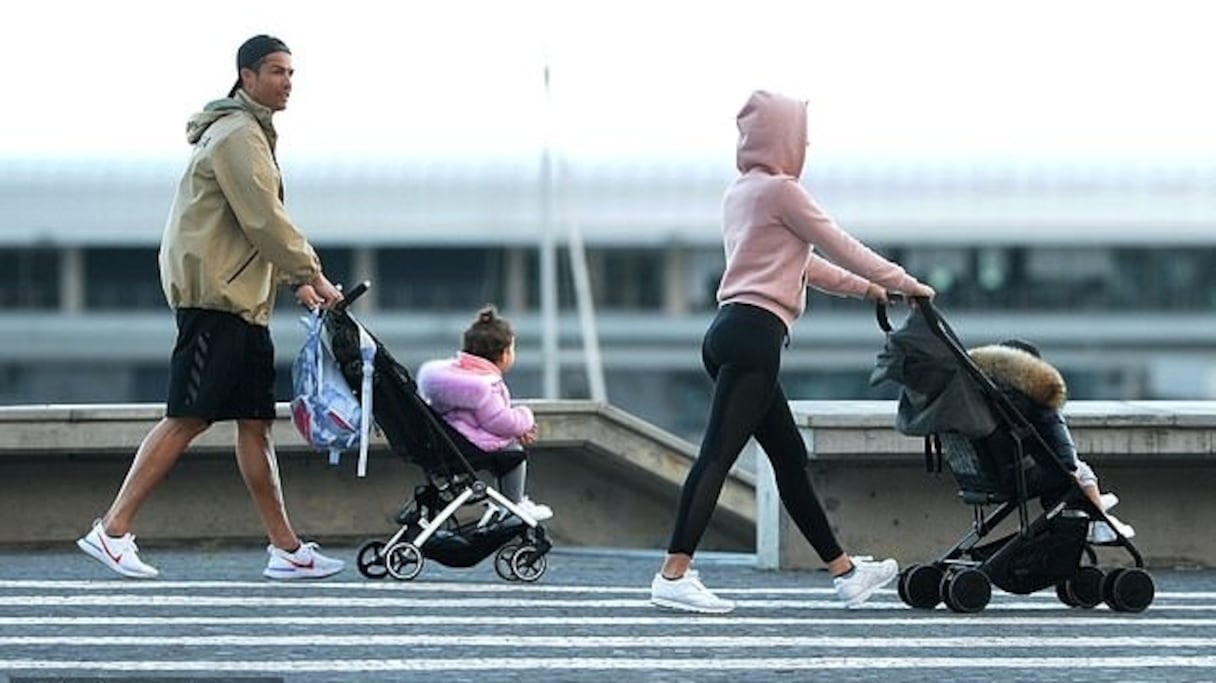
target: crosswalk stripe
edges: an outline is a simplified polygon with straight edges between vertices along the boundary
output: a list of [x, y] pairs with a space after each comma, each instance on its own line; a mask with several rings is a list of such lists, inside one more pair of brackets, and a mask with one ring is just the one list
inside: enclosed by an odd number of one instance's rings
[[[461, 608], [533, 609], [544, 608], [630, 609], [651, 608], [649, 601], [641, 599], [599, 599], [509, 598], [387, 597], [381, 598], [341, 597], [217, 596], [216, 595], [141, 595], [137, 602], [144, 607], [214, 607], [257, 606], [271, 609], [290, 608], [393, 608], [408, 609], [433, 607], [439, 601], [448, 601]], [[115, 597], [107, 595], [10, 595], [0, 597], [0, 606], [49, 607], [115, 606]], [[738, 609], [783, 609], [822, 610], [843, 609], [838, 600], [769, 600], [745, 599], [736, 601]], [[1008, 602], [994, 601], [986, 610], [1059, 610], [1062, 606], [1057, 602]], [[1168, 606], [1172, 611], [1216, 611], [1216, 603], [1210, 604], [1177, 604]], [[874, 601], [866, 604], [867, 609], [908, 609], [899, 601]]]
[[[681, 648], [747, 649], [799, 647], [857, 649], [956, 649], [960, 647], [960, 637], [889, 637], [779, 636], [665, 636], [661, 638], [634, 636], [525, 636], [512, 634], [484, 635], [459, 634], [446, 637], [434, 635], [395, 635], [375, 634], [341, 635], [320, 633], [312, 635], [131, 636], [24, 636], [0, 637], [0, 646], [94, 646], [117, 647], [169, 646], [226, 647], [288, 647], [439, 646], [456, 639], [462, 646], [491, 648], [514, 647], [547, 648]], [[1054, 647], [1070, 649], [1106, 647], [1152, 649], [1216, 647], [1216, 638], [1180, 637], [1105, 637], [1079, 636], [1070, 638], [1009, 636], [990, 637], [970, 636], [965, 639], [966, 648], [1033, 648]]]
[[[216, 590], [237, 590], [260, 589], [279, 591], [329, 592], [334, 591], [420, 591], [444, 593], [510, 593], [639, 594], [650, 594], [649, 586], [627, 585], [606, 586], [598, 585], [445, 582], [349, 581], [301, 582], [244, 581], [146, 581], [147, 580], [0, 580], [0, 589], [17, 590], [111, 591]], [[805, 587], [714, 587], [715, 593], [727, 595], [812, 595], [835, 596], [834, 588], [809, 586]], [[1155, 597], [1159, 599], [1198, 600], [1216, 600], [1216, 591], [1169, 592], [1160, 590]], [[1033, 594], [1017, 596], [1022, 599], [1040, 599], [1056, 602], [1056, 596], [1050, 591], [1041, 591]], [[993, 596], [1008, 596], [1012, 595], [994, 588]], [[889, 588], [885, 593], [894, 594]]]
[[[740, 614], [721, 616], [699, 615], [649, 616], [549, 616], [533, 615], [513, 617], [489, 614], [458, 615], [405, 614], [398, 616], [325, 614], [322, 623], [326, 626], [464, 626], [473, 625], [517, 627], [565, 625], [576, 626], [662, 626], [666, 625], [813, 626], [925, 626], [970, 628], [974, 626], [1110, 626], [1124, 628], [1131, 626], [1152, 627], [1216, 627], [1216, 618], [1157, 617], [1150, 614], [1129, 615], [1110, 612], [1097, 612], [1106, 616], [1076, 616], [1071, 611], [1066, 619], [1059, 616], [1034, 617], [1017, 615], [1003, 616], [960, 615], [928, 616], [934, 614], [948, 614], [942, 607], [933, 612], [914, 612], [919, 616], [848, 617], [751, 617]], [[159, 617], [139, 616], [25, 616], [0, 617], [0, 626], [101, 626], [246, 625], [291, 626], [300, 624], [300, 617], [270, 615], [249, 617], [192, 615]]]
[[333, 659], [275, 662], [263, 660], [195, 660], [173, 661], [123, 660], [74, 660], [0, 659], [0, 670], [67, 670], [141, 672], [198, 672], [313, 673], [542, 670], [546, 671], [663, 670], [903, 670], [945, 669], [960, 670], [1022, 669], [1084, 670], [1088, 671], [1168, 668], [1179, 669], [1216, 668], [1216, 656], [1123, 656], [1071, 657], [881, 657], [729, 658], [608, 658], [586, 657], [556, 658], [519, 657], [503, 658]]

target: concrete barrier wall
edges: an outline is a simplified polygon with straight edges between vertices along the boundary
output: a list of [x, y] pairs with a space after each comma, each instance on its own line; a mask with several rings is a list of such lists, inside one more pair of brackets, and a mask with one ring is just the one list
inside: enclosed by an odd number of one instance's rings
[[[931, 474], [925, 471], [923, 438], [902, 436], [893, 429], [896, 403], [887, 401], [799, 401], [791, 403], [811, 454], [810, 466], [814, 482], [847, 552], [895, 557], [906, 563], [935, 560], [970, 529], [972, 508], [958, 500], [955, 483], [949, 473]], [[1117, 492], [1122, 502], [1112, 512], [1138, 531], [1134, 541], [1150, 567], [1216, 567], [1216, 538], [1209, 526], [1216, 510], [1216, 402], [1137, 402], [1075, 401], [1065, 411], [1081, 456], [1096, 469], [1102, 489]], [[760, 457], [757, 477], [759, 562], [764, 566], [786, 569], [821, 568], [822, 563], [777, 504], [771, 474]], [[1125, 550], [1103, 549], [1102, 561], [1120, 565], [1130, 559]]]
[[[554, 507], [557, 516], [546, 524], [559, 544], [660, 549], [666, 545], [679, 488], [695, 455], [695, 446], [618, 409], [588, 401], [527, 401], [537, 413], [542, 437], [530, 454], [529, 493]], [[812, 455], [808, 466], [835, 528], [849, 552], [896, 557], [905, 563], [933, 559], [964, 534], [971, 520], [971, 509], [959, 502], [950, 475], [925, 473], [922, 439], [899, 435], [893, 428], [895, 404], [889, 401], [796, 401], [791, 404]], [[1151, 566], [1216, 567], [1216, 541], [1207, 526], [1216, 511], [1216, 402], [1077, 402], [1070, 404], [1066, 413], [1083, 456], [1096, 468], [1105, 489], [1116, 491], [1123, 500], [1114, 512], [1138, 529], [1136, 543]], [[159, 405], [0, 407], [0, 544], [46, 545], [71, 542], [108, 506], [128, 466], [136, 444], [162, 413]], [[334, 470], [300, 441], [283, 408], [275, 431], [289, 512], [301, 533], [323, 541], [383, 536], [396, 528], [390, 519], [419, 481], [419, 469], [391, 454], [381, 439], [374, 439], [368, 478], [355, 478], [352, 455]], [[231, 455], [232, 426], [219, 424], [199, 439], [145, 506], [135, 528], [143, 543], [250, 542], [263, 536]], [[702, 549], [756, 552], [760, 566], [784, 569], [816, 569], [823, 567], [781, 509], [763, 455], [754, 474], [737, 470], [727, 482]]]
[[[678, 490], [696, 451], [692, 445], [615, 408], [588, 401], [527, 401], [537, 414], [541, 440], [529, 451], [529, 494], [552, 506], [557, 514], [545, 525], [558, 544], [657, 549], [666, 546]], [[78, 537], [108, 506], [122, 480], [139, 441], [164, 412], [160, 405], [0, 406], [0, 544], [61, 545]], [[289, 513], [300, 534], [322, 540], [384, 537], [396, 529], [392, 518], [420, 481], [421, 470], [391, 453], [380, 436], [374, 437], [366, 479], [354, 476], [355, 454], [347, 455], [336, 469], [328, 466], [324, 455], [310, 451], [290, 423], [286, 406], [280, 406], [280, 418], [274, 432]], [[200, 437], [146, 503], [134, 527], [142, 543], [249, 542], [264, 538], [259, 521], [241, 482], [232, 451], [234, 426], [220, 423]], [[722, 507], [706, 537], [705, 549], [749, 552], [754, 548], [755, 486], [747, 473], [736, 473], [723, 492]]]

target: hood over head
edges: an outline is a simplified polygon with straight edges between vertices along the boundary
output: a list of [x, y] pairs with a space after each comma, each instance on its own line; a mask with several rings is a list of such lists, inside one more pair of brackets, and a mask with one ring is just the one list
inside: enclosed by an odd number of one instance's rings
[[807, 115], [805, 102], [780, 94], [762, 90], [758, 90], [752, 93], [736, 117], [739, 134], [737, 148], [737, 168], [742, 174], [759, 167], [770, 173], [799, 177], [803, 169], [807, 146]]
[[1007, 345], [1000, 344], [980, 347], [968, 351], [970, 355], [980, 369], [994, 381], [1009, 386], [1025, 395], [1036, 403], [1057, 410], [1063, 407], [1067, 399], [1067, 387], [1061, 374], [1055, 367], [1025, 350]]

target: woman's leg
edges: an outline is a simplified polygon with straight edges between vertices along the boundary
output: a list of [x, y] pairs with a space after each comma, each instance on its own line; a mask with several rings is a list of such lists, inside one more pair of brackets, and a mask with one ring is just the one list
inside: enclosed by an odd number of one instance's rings
[[755, 437], [772, 464], [781, 500], [796, 525], [822, 560], [828, 565], [835, 575], [847, 572], [851, 565], [832, 529], [828, 518], [814, 489], [807, 471], [807, 453], [805, 444], [792, 416], [782, 388], [778, 382], [773, 393], [773, 397], [756, 430]]
[[771, 314], [751, 307], [736, 308], [722, 310], [707, 333], [702, 351], [706, 370], [715, 383], [708, 423], [697, 459], [690, 470], [682, 489], [667, 558], [660, 573], [667, 578], [679, 578], [687, 570], [694, 552], [706, 529], [729, 471], [764, 415], [772, 398], [779, 367], [781, 346], [785, 332], [784, 325]]

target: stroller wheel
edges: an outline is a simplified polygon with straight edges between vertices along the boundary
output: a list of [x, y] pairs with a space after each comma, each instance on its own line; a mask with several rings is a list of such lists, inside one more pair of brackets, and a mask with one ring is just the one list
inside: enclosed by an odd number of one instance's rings
[[537, 547], [532, 545], [525, 545], [520, 547], [512, 554], [510, 562], [512, 574], [520, 581], [533, 582], [539, 579], [545, 572], [547, 568], [547, 558], [545, 554], [541, 553]]
[[978, 569], [970, 568], [964, 568], [955, 572], [945, 574], [940, 585], [942, 598], [945, 603], [952, 611], [964, 613], [972, 613], [982, 611], [989, 602], [991, 595], [991, 583], [987, 575]]
[[1116, 611], [1127, 612], [1141, 612], [1149, 606], [1155, 597], [1155, 587], [1152, 577], [1141, 568], [1114, 569], [1102, 582], [1102, 590], [1103, 598], [1107, 605]]
[[1064, 582], [1067, 592], [1072, 599], [1071, 605], [1088, 609], [1094, 607], [1102, 602], [1102, 589], [1104, 574], [1100, 568], [1093, 566], [1083, 566], [1071, 577]]
[[424, 559], [421, 551], [411, 543], [405, 542], [395, 544], [387, 549], [385, 553], [385, 563], [388, 574], [397, 580], [413, 580], [422, 570]]
[[359, 549], [356, 558], [356, 562], [359, 573], [366, 578], [373, 579], [384, 579], [388, 574], [383, 552], [385, 543], [377, 540], [365, 542]]
[[1075, 607], [1079, 606], [1069, 591], [1068, 580], [1057, 582], [1056, 587], [1056, 595], [1060, 602], [1069, 607]]
[[513, 544], [509, 544], [499, 549], [495, 557], [494, 567], [497, 574], [503, 579], [509, 581], [518, 580], [512, 569], [512, 557], [520, 546]]
[[933, 565], [921, 565], [917, 564], [908, 568], [901, 581], [902, 592], [901, 596], [906, 604], [912, 607], [920, 609], [933, 609], [942, 600], [942, 593], [941, 586], [944, 572], [938, 567]]

